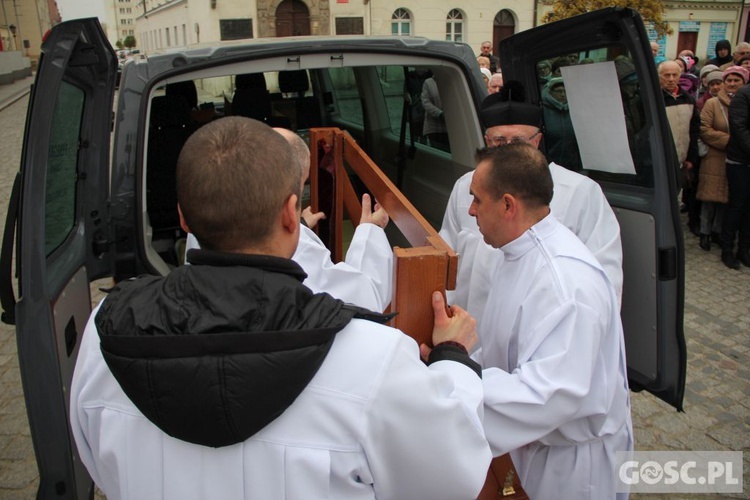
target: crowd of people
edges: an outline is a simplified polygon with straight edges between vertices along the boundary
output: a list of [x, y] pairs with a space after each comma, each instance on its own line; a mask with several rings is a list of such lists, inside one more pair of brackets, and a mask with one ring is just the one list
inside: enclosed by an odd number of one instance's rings
[[720, 40], [715, 47], [715, 55], [699, 68], [699, 61], [691, 50], [682, 50], [673, 61], [657, 56], [659, 49], [658, 44], [652, 43], [668, 117], [679, 160], [683, 209], [687, 214], [689, 232], [699, 238], [698, 244], [704, 251], [710, 251], [715, 244], [721, 249], [721, 260], [728, 268], [738, 270], [742, 265], [750, 267], [750, 106], [748, 81], [750, 77], [750, 43], [740, 42], [732, 53], [729, 40]]

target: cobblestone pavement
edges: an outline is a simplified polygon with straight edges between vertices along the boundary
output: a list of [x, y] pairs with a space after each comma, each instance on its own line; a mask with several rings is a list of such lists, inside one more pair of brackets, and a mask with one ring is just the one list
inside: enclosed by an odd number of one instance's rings
[[[686, 239], [685, 330], [688, 348], [688, 371], [684, 413], [680, 413], [646, 393], [632, 394], [636, 448], [640, 450], [750, 450], [750, 323], [750, 268], [732, 272], [721, 264], [717, 247], [707, 253], [699, 249], [697, 239], [688, 233]], [[0, 323], [0, 499], [34, 499], [38, 481], [38, 474], [25, 409], [16, 351], [15, 331], [12, 327]], [[0, 220], [3, 224], [13, 178], [18, 169], [27, 98], [23, 98], [0, 111], [0, 203]], [[744, 474], [744, 493], [733, 498], [750, 498], [750, 472]], [[665, 495], [630, 495], [638, 499], [664, 499]], [[744, 471], [750, 471], [750, 452], [744, 456]], [[706, 495], [681, 495], [668, 498], [706, 498]]]

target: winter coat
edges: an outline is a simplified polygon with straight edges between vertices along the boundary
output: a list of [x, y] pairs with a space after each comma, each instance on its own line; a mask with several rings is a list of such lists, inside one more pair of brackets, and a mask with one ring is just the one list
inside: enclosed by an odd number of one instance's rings
[[582, 169], [580, 154], [567, 102], [562, 104], [549, 93], [549, 83], [542, 91], [543, 114], [545, 130], [545, 146], [548, 159], [569, 169], [576, 171]]
[[434, 78], [429, 78], [424, 81], [422, 90], [421, 99], [425, 114], [424, 121], [423, 134], [444, 133], [447, 131], [443, 114], [442, 106], [437, 83]]
[[729, 111], [730, 137], [727, 147], [727, 159], [743, 164], [750, 165], [750, 86], [746, 85], [737, 91], [732, 99]]
[[700, 138], [708, 147], [708, 152], [701, 162], [698, 187], [696, 197], [703, 201], [723, 203], [728, 203], [728, 184], [726, 176], [726, 148], [729, 138], [728, 110], [730, 101], [730, 97], [722, 89], [716, 97], [708, 100], [704, 106], [700, 116], [701, 121]]

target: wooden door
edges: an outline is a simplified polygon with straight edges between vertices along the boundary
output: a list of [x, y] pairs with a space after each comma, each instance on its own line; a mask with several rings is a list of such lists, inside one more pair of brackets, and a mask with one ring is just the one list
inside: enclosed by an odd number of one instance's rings
[[298, 0], [283, 0], [276, 10], [276, 37], [297, 36], [311, 35], [309, 10], [303, 2]]
[[698, 32], [679, 32], [678, 37], [677, 49], [675, 54], [675, 56], [684, 50], [690, 50], [695, 55], [697, 44]]
[[500, 45], [501, 41], [509, 37], [515, 33], [515, 20], [511, 12], [503, 8], [495, 17], [493, 25], [493, 54], [502, 60], [502, 56], [500, 53]]

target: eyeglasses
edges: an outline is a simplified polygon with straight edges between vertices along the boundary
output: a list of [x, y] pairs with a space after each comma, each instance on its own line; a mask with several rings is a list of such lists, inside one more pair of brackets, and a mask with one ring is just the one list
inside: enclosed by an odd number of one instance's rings
[[537, 132], [530, 136], [525, 138], [523, 137], [515, 137], [509, 138], [501, 136], [487, 137], [488, 142], [493, 146], [503, 146], [509, 144], [517, 144], [529, 142], [541, 133], [539, 129]]

